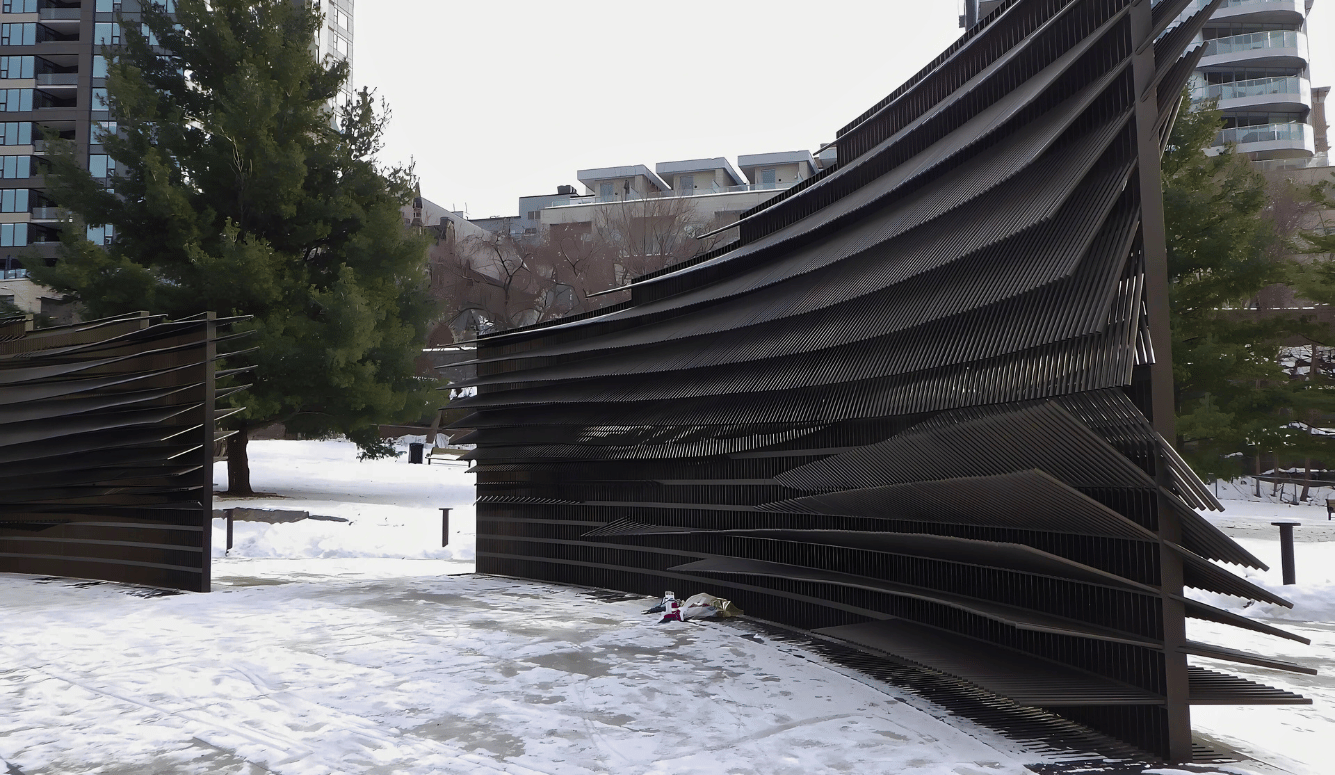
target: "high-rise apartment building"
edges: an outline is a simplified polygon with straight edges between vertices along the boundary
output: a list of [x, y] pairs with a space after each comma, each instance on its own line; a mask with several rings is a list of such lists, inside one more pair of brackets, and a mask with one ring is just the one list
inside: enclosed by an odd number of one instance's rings
[[[1225, 0], [1202, 30], [1205, 49], [1194, 80], [1193, 97], [1199, 100], [1216, 99], [1224, 115], [1225, 128], [1217, 138], [1219, 148], [1230, 143], [1256, 160], [1310, 158], [1315, 154], [1315, 134], [1312, 122], [1313, 94], [1309, 71], [1307, 18], [1314, 0]], [[1193, 6], [1204, 6], [1208, 0], [1198, 0]]]
[[[354, 21], [354, 0], [312, 0], [312, 5], [316, 5], [323, 14], [324, 24], [315, 43], [315, 51], [318, 58], [329, 57], [348, 60], [350, 74], [345, 86], [345, 99], [350, 97], [355, 82], [352, 77]], [[297, 3], [304, 0], [292, 0]]]
[[[1223, 0], [1203, 29], [1196, 43], [1206, 45], [1192, 84], [1192, 93], [1195, 100], [1216, 99], [1226, 122], [1212, 150], [1219, 153], [1229, 143], [1255, 160], [1309, 159], [1325, 145], [1324, 116], [1313, 116], [1314, 100], [1309, 71], [1307, 20], [1314, 0]], [[960, 27], [970, 28], [1001, 4], [1001, 0], [961, 0]], [[1211, 0], [1194, 0], [1183, 13], [1183, 19], [1208, 5]]]
[[960, 0], [959, 24], [961, 28], [967, 29], [972, 27], [994, 9], [1001, 4], [1002, 0]]
[[46, 194], [42, 175], [46, 150], [43, 133], [49, 131], [76, 144], [76, 152], [100, 178], [114, 174], [114, 163], [101, 151], [100, 134], [114, 129], [107, 107], [105, 82], [106, 66], [101, 47], [120, 43], [120, 21], [139, 13], [139, 0], [1, 0], [0, 5], [0, 178], [0, 253], [4, 258], [0, 293], [26, 311], [42, 312], [41, 290], [27, 281], [19, 255], [30, 261], [53, 257], [58, 243], [57, 211]]
[[[46, 150], [42, 132], [53, 132], [75, 144], [77, 156], [84, 158], [95, 176], [104, 178], [115, 175], [115, 161], [104, 153], [99, 138], [116, 127], [106, 102], [104, 47], [121, 43], [121, 24], [135, 20], [144, 5], [151, 2], [172, 12], [177, 0], [0, 0], [0, 299], [8, 299], [24, 311], [41, 312], [56, 300], [43, 298], [45, 290], [27, 280], [21, 258], [30, 261], [54, 258], [58, 242], [59, 214], [45, 191], [42, 170]], [[353, 0], [317, 0], [326, 21], [312, 45], [319, 56], [353, 59]], [[108, 243], [114, 236], [105, 228], [90, 230], [88, 238]], [[301, 4], [312, 0], [291, 0]]]

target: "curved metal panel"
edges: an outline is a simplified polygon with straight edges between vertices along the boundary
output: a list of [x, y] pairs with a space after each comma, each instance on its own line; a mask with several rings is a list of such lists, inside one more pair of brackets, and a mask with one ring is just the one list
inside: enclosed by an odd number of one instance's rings
[[167, 322], [142, 314], [34, 331], [30, 321], [18, 320], [4, 327], [7, 338], [0, 347], [0, 571], [103, 579], [195, 591], [210, 590], [212, 487], [218, 330], [231, 324], [208, 315], [184, 321]]
[[1190, 757], [1189, 705], [1204, 702], [1300, 702], [1302, 698], [1188, 666], [1188, 655], [1281, 667], [1277, 661], [1185, 640], [1189, 615], [1295, 640], [1281, 630], [1184, 598], [1185, 586], [1284, 605], [1283, 599], [1213, 564], [1263, 565], [1196, 512], [1221, 507], [1164, 438], [1173, 438], [1159, 153], [1177, 110], [1176, 96], [1200, 51], [1185, 51], [1213, 5], [1170, 29], [1184, 0], [1010, 0], [918, 75], [840, 131], [838, 166], [748, 212], [737, 242], [631, 284], [632, 300], [608, 311], [483, 338], [477, 347], [477, 395], [457, 401], [476, 448], [479, 571], [648, 592], [687, 588], [724, 593], [756, 616], [826, 632], [956, 674], [1015, 700], [1049, 708], [1170, 759]]

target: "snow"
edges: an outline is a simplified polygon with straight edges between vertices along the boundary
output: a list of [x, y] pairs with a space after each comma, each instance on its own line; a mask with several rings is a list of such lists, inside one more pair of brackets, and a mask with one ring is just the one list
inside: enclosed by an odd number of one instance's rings
[[[1263, 483], [1261, 499], [1256, 497], [1250, 483], [1221, 483], [1219, 494], [1226, 511], [1203, 514], [1269, 567], [1268, 572], [1224, 566], [1294, 603], [1293, 609], [1189, 590], [1189, 596], [1284, 629], [1311, 640], [1311, 646], [1213, 623], [1188, 619], [1188, 638], [1283, 659], [1317, 669], [1320, 675], [1313, 676], [1204, 659], [1193, 659], [1203, 666], [1301, 694], [1313, 700], [1312, 706], [1194, 706], [1192, 712], [1193, 728], [1245, 754], [1289, 772], [1314, 775], [1335, 774], [1335, 625], [1335, 522], [1328, 521], [1325, 502], [1329, 490], [1312, 492], [1312, 504], [1292, 505], [1269, 495], [1271, 486]], [[1297, 585], [1283, 586], [1279, 528], [1269, 523], [1277, 521], [1296, 521], [1294, 553]]]
[[[216, 501], [215, 506], [302, 510], [351, 522], [234, 523], [235, 548], [224, 557], [224, 521], [214, 520], [213, 594], [152, 596], [134, 587], [0, 573], [0, 764], [24, 775], [64, 773], [282, 773], [480, 773], [484, 775], [914, 773], [949, 775], [1017, 775], [1040, 757], [924, 701], [872, 683], [795, 646], [752, 638], [727, 624], [657, 623], [647, 600], [608, 602], [572, 588], [469, 574], [473, 558], [473, 479], [463, 464], [408, 465], [405, 459], [360, 462], [347, 442], [252, 442], [252, 486], [271, 495]], [[440, 506], [452, 507], [450, 547], [440, 548]], [[225, 487], [225, 468], [219, 464], [214, 481]]]
[[[474, 476], [466, 473], [468, 463], [437, 461], [430, 465], [409, 465], [406, 456], [392, 460], [358, 461], [356, 446], [346, 441], [261, 441], [248, 444], [254, 491], [273, 495], [248, 498], [216, 498], [215, 509], [243, 507], [306, 511], [314, 515], [337, 517], [351, 521], [347, 523], [312, 520], [282, 524], [234, 521], [232, 557], [311, 558], [390, 557], [404, 559], [451, 559], [472, 562], [474, 549]], [[214, 558], [225, 556], [225, 521], [215, 518], [212, 542]], [[441, 548], [441, 507], [450, 507], [450, 547]], [[226, 465], [217, 464], [214, 478], [219, 491], [227, 487]]]
[[1022, 773], [1021, 757], [828, 667], [718, 625], [658, 624], [642, 612], [647, 601], [602, 602], [573, 589], [515, 580], [443, 575], [451, 562], [397, 560], [394, 574], [341, 575], [364, 560], [335, 559], [329, 576], [314, 572], [321, 561], [240, 560], [219, 562], [221, 592], [141, 599], [111, 585], [84, 587], [69, 581], [36, 582], [30, 577], [0, 574], [0, 594], [9, 621], [1, 647], [0, 757], [23, 773], [197, 772], [202, 773], [548, 773], [918, 773], [970, 775]]
[[[876, 683], [794, 645], [751, 636], [727, 623], [657, 625], [646, 600], [607, 601], [570, 587], [474, 575], [473, 479], [464, 463], [412, 464], [399, 460], [361, 461], [347, 442], [265, 441], [251, 444], [254, 498], [217, 500], [215, 506], [300, 510], [350, 521], [235, 522], [235, 549], [224, 555], [224, 521], [214, 520], [214, 594], [157, 596], [134, 587], [0, 573], [0, 770], [24, 775], [149, 773], [507, 773], [511, 775], [809, 773], [1019, 774], [1044, 758], [905, 692]], [[1190, 621], [1189, 637], [1314, 665], [1322, 674], [1308, 676], [1205, 660], [1201, 664], [1313, 697], [1314, 706], [1192, 708], [1197, 731], [1262, 761], [1225, 768], [1237, 772], [1335, 773], [1329, 742], [1335, 734], [1335, 530], [1323, 507], [1287, 505], [1223, 484], [1224, 514], [1206, 515], [1273, 568], [1245, 575], [1297, 603], [1293, 610], [1214, 595], [1195, 596], [1312, 638], [1310, 646], [1208, 623]], [[1280, 585], [1277, 533], [1270, 520], [1298, 519], [1297, 586]], [[440, 507], [452, 508], [450, 546], [440, 547]], [[214, 482], [226, 487], [225, 465], [218, 465]]]

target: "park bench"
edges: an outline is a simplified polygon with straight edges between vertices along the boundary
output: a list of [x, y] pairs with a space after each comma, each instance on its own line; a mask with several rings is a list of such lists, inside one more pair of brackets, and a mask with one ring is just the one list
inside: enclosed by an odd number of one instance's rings
[[426, 443], [429, 449], [425, 457], [425, 461], [429, 466], [433, 460], [455, 460], [466, 451], [447, 447], [448, 435], [442, 432], [440, 428], [444, 414], [444, 410], [439, 410], [426, 436]]
[[433, 446], [425, 457], [428, 466], [434, 460], [439, 460], [454, 461], [467, 450], [458, 449], [454, 449], [442, 446]]

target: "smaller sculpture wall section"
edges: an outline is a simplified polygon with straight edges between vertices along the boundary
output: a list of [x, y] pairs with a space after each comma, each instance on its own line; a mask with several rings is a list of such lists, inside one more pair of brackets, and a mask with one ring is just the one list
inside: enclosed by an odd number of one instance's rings
[[0, 320], [0, 571], [98, 579], [193, 591], [210, 590], [213, 450], [216, 438], [218, 358], [219, 333], [239, 319], [217, 320], [211, 313], [172, 323], [142, 313], [66, 326], [35, 330], [30, 316]]

